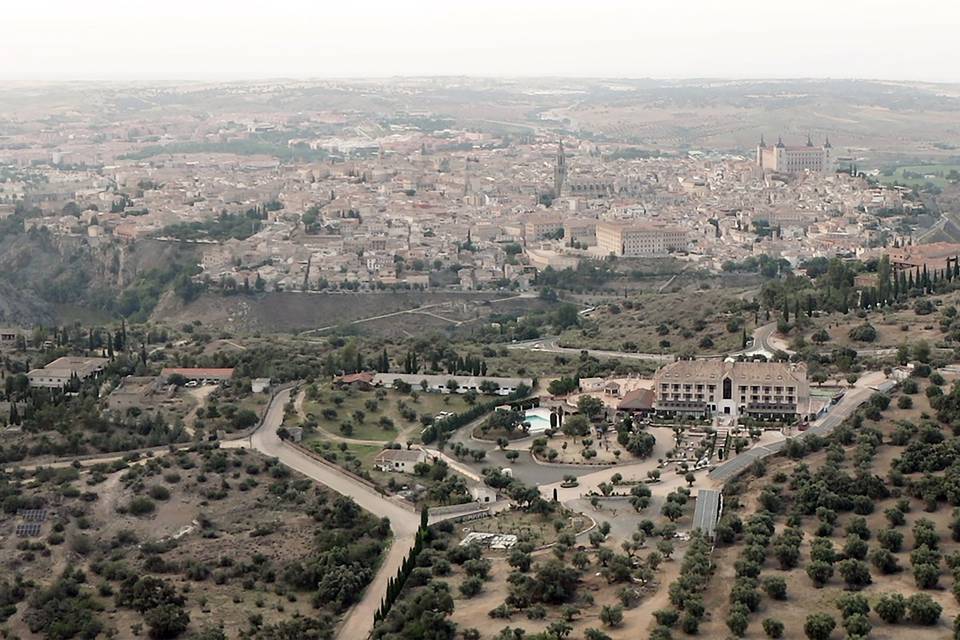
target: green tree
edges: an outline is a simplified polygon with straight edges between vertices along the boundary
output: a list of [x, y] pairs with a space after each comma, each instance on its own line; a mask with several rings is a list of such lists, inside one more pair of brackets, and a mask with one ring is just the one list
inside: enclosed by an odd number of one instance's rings
[[784, 624], [779, 620], [771, 618], [767, 618], [762, 621], [762, 626], [768, 638], [774, 639], [778, 639], [782, 637], [784, 632]]
[[906, 614], [907, 607], [905, 598], [900, 593], [889, 593], [881, 595], [874, 607], [878, 616], [884, 621], [890, 624], [898, 624], [903, 620]]
[[832, 616], [824, 613], [815, 613], [807, 616], [804, 626], [804, 630], [805, 634], [809, 640], [828, 640], [832, 632], [836, 626], [836, 623]]

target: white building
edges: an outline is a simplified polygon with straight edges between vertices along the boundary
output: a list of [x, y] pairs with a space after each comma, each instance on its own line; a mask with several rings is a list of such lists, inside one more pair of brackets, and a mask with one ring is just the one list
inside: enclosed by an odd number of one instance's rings
[[427, 460], [427, 456], [424, 451], [417, 449], [384, 449], [375, 458], [374, 462], [377, 469], [387, 472], [392, 472], [413, 473], [416, 465]]
[[31, 387], [52, 388], [62, 389], [69, 384], [70, 380], [76, 376], [80, 381], [100, 374], [109, 360], [101, 357], [65, 357], [57, 359], [43, 367], [31, 370], [27, 375]]
[[[379, 373], [374, 376], [374, 386], [393, 386], [397, 380], [404, 382], [415, 388], [421, 388], [426, 391], [444, 393], [464, 393], [471, 391], [481, 392], [481, 383], [488, 382], [497, 384], [496, 395], [511, 395], [522, 385], [532, 389], [533, 380], [529, 378], [519, 378], [443, 375], [388, 373]], [[451, 382], [455, 382], [455, 387], [451, 389]]]

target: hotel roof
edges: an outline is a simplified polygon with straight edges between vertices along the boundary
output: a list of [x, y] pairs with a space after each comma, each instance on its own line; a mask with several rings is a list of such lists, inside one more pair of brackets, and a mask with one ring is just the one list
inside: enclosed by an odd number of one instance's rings
[[661, 380], [682, 380], [686, 379], [719, 380], [728, 375], [738, 379], [760, 382], [771, 382], [789, 380], [800, 382], [806, 382], [806, 367], [803, 363], [795, 364], [776, 362], [732, 362], [717, 360], [682, 360], [662, 366], [655, 376]]

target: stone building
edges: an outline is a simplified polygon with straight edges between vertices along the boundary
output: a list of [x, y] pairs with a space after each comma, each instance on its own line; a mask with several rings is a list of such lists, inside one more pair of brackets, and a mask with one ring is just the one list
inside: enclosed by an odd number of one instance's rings
[[830, 173], [833, 169], [832, 145], [827, 137], [822, 146], [815, 146], [808, 135], [806, 146], [787, 146], [783, 142], [781, 137], [775, 145], [767, 146], [762, 136], [756, 151], [756, 161], [759, 167], [765, 170], [786, 173], [800, 173], [806, 171], [818, 173]]
[[756, 362], [744, 362], [713, 360], [683, 360], [666, 365], [656, 372], [654, 389], [656, 396], [654, 408], [659, 413], [705, 416], [716, 414], [737, 418], [746, 415], [757, 417], [799, 418], [808, 415], [810, 401], [806, 365], [802, 363]]

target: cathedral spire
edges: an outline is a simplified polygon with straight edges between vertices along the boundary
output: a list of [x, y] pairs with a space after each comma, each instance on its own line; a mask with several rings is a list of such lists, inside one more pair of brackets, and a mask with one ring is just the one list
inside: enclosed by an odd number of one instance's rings
[[561, 138], [558, 143], [554, 172], [554, 197], [557, 198], [561, 196], [563, 187], [567, 173], [565, 154]]

